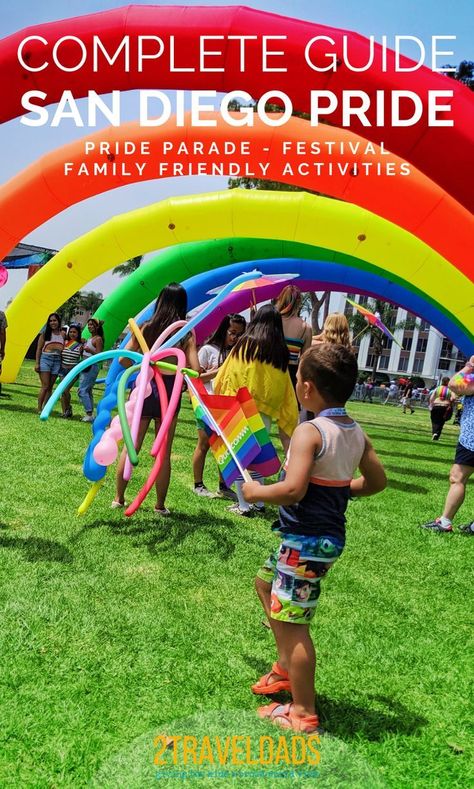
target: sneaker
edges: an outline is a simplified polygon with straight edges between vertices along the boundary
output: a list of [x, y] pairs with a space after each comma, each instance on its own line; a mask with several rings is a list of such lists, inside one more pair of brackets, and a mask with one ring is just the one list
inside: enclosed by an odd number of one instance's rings
[[466, 524], [459, 527], [459, 532], [467, 536], [474, 536], [474, 522], [471, 523], [467, 524]]
[[237, 502], [237, 496], [235, 492], [231, 489], [227, 487], [219, 487], [219, 488], [215, 495], [216, 497], [220, 498], [234, 502]]
[[88, 415], [86, 414], [81, 420], [81, 422], [88, 423], [92, 423], [94, 422], [94, 418], [92, 415]]
[[62, 418], [65, 419], [69, 419], [73, 417], [72, 409], [68, 409], [62, 414]]
[[261, 504], [261, 505], [254, 504], [253, 507], [256, 512], [260, 514], [264, 514], [265, 512], [265, 505]]
[[226, 509], [234, 515], [238, 515], [244, 517], [252, 517], [254, 512], [253, 508], [250, 508], [246, 510], [241, 509], [239, 505], [235, 504], [231, 506]]
[[200, 484], [202, 485], [195, 486], [193, 490], [194, 493], [199, 496], [203, 497], [214, 498], [215, 494], [207, 489], [207, 488], [204, 484]]
[[155, 505], [154, 509], [154, 513], [162, 517], [169, 517], [171, 514], [170, 510], [166, 507], [162, 508], [157, 508]]
[[432, 441], [437, 441], [439, 440], [439, 436], [437, 434], [433, 434], [432, 437]]
[[111, 504], [111, 508], [114, 509], [116, 509], [123, 508], [127, 506], [125, 502], [123, 502], [123, 503], [116, 500], [113, 500]]
[[436, 518], [436, 519], [421, 525], [421, 528], [428, 529], [433, 531], [444, 532], [453, 532], [451, 523], [444, 527], [441, 524], [441, 518]]

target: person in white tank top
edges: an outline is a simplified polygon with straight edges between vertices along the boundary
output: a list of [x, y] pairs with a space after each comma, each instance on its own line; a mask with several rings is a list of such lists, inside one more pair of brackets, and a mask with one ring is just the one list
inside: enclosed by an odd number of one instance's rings
[[48, 317], [45, 327], [39, 337], [37, 345], [36, 354], [35, 372], [39, 374], [41, 384], [38, 396], [38, 414], [42, 411], [52, 393], [53, 386], [60, 371], [61, 367], [61, 352], [64, 346], [64, 338], [61, 332], [61, 316], [57, 313], [51, 313]]
[[[283, 705], [277, 702], [258, 708], [259, 716], [300, 732], [314, 733], [320, 724], [315, 709], [314, 675], [315, 671], [315, 652], [309, 628], [319, 598], [321, 581], [343, 550], [345, 539], [345, 510], [350, 497], [373, 495], [386, 487], [385, 471], [369, 440], [355, 421], [346, 413], [345, 406], [357, 379], [357, 362], [351, 350], [343, 346], [324, 343], [311, 348], [303, 354], [298, 368], [296, 391], [301, 406], [317, 415], [312, 421], [300, 424], [293, 433], [282, 481], [263, 487], [254, 481], [243, 484], [243, 495], [248, 502], [261, 501], [280, 505], [279, 519], [272, 527], [280, 539], [280, 544], [257, 572], [256, 589], [274, 634], [279, 657], [270, 670], [251, 688], [256, 695], [270, 695], [285, 690], [292, 694], [293, 703]], [[362, 475], [352, 479], [357, 467]]]

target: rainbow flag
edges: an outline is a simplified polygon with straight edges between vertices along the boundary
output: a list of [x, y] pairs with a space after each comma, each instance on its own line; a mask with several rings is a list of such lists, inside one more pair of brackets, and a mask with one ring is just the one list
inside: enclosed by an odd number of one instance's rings
[[[242, 474], [241, 469], [250, 469], [258, 472], [263, 476], [270, 476], [280, 470], [280, 462], [254, 401], [247, 389], [240, 389], [235, 396], [214, 395], [207, 392], [202, 382], [193, 380], [189, 388], [194, 413], [210, 437], [210, 447], [226, 484], [230, 485]], [[209, 420], [209, 414], [214, 423]], [[231, 447], [232, 453], [227, 446]]]
[[242, 388], [237, 393], [236, 397], [239, 402], [251, 429], [260, 447], [260, 453], [253, 459], [248, 468], [258, 473], [264, 477], [268, 477], [278, 473], [281, 468], [281, 462], [273, 445], [262, 418], [252, 397], [247, 388]]

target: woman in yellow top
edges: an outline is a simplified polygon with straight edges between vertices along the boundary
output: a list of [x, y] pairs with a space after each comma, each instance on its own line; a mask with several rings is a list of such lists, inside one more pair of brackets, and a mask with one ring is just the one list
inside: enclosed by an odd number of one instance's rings
[[[272, 305], [264, 305], [258, 311], [220, 369], [215, 379], [214, 390], [215, 394], [235, 395], [239, 388], [247, 387], [253, 397], [268, 431], [274, 419], [277, 423], [281, 432], [290, 438], [298, 422], [298, 410], [296, 398], [288, 370], [289, 354], [284, 337], [281, 316]], [[250, 515], [253, 508], [244, 500], [241, 491], [242, 481], [238, 480], [237, 485], [238, 504], [229, 509], [237, 514]], [[263, 511], [263, 504], [257, 503], [254, 508]], [[253, 478], [258, 479], [256, 475], [252, 474]]]

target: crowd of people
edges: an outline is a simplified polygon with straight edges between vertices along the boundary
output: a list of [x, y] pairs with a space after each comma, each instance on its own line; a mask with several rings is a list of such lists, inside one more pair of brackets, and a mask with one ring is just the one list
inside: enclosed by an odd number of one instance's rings
[[[82, 339], [82, 327], [75, 322], [68, 326], [62, 326], [60, 314], [52, 313], [48, 317], [44, 330], [40, 334], [36, 347], [35, 370], [40, 376], [40, 388], [38, 396], [38, 413], [41, 413], [51, 394], [57, 378], [63, 378], [83, 359], [88, 358], [100, 353], [104, 346], [102, 322], [93, 317], [88, 320], [87, 325], [90, 335], [89, 340]], [[99, 365], [95, 364], [80, 374], [78, 395], [85, 411], [82, 421], [93, 422], [94, 403], [93, 398], [93, 388], [99, 372]], [[71, 404], [71, 385], [65, 391], [62, 397], [62, 417], [71, 419], [73, 415]]]
[[[309, 629], [320, 593], [320, 584], [345, 547], [345, 512], [350, 498], [377, 494], [387, 485], [384, 469], [366, 434], [346, 412], [346, 403], [353, 394], [359, 399], [372, 401], [373, 379], [361, 382], [345, 315], [329, 314], [320, 335], [312, 336], [311, 327], [300, 317], [301, 294], [295, 286], [286, 286], [274, 304], [267, 304], [254, 311], [248, 324], [242, 315], [228, 314], [199, 350], [193, 332], [186, 334], [178, 344], [186, 356], [186, 365], [199, 373], [208, 392], [234, 396], [241, 387], [248, 387], [268, 432], [276, 422], [285, 456], [279, 481], [266, 485], [262, 477], [252, 472], [250, 481], [238, 478], [234, 493], [220, 476], [218, 492], [212, 493], [203, 480], [209, 440], [203, 424], [197, 423], [197, 442], [193, 457], [194, 494], [205, 497], [217, 495], [231, 501], [230, 511], [246, 518], [263, 511], [268, 504], [279, 506], [279, 515], [272, 527], [279, 544], [257, 572], [256, 590], [274, 636], [278, 656], [270, 671], [252, 686], [253, 694], [269, 696], [286, 689], [292, 694], [291, 704], [274, 702], [259, 708], [259, 716], [301, 732], [315, 732], [319, 726], [314, 697], [315, 652]], [[464, 416], [443, 514], [422, 526], [433, 531], [451, 532], [454, 518], [464, 499], [466, 484], [474, 469], [474, 389], [466, 391], [465, 376], [474, 377], [474, 355], [455, 379], [444, 378], [430, 393], [429, 401], [433, 441], [438, 441], [458, 395], [464, 394]], [[101, 354], [104, 336], [101, 322], [94, 318], [88, 320], [89, 339], [83, 340], [81, 326], [74, 323], [62, 328], [59, 314], [52, 312], [38, 341], [35, 369], [41, 378], [37, 409], [44, 408], [56, 380], [75, 368], [81, 359]], [[159, 294], [152, 317], [142, 327], [143, 338], [150, 348], [168, 327], [187, 316], [187, 293], [180, 283], [170, 283]], [[169, 429], [167, 447], [156, 483], [155, 513], [162, 517], [170, 514], [165, 502], [170, 482], [172, 445], [180, 407], [179, 403]], [[139, 450], [152, 421], [156, 436], [163, 417], [157, 385], [152, 381], [150, 394], [145, 398], [137, 438]], [[100, 366], [95, 363], [80, 375], [78, 394], [85, 411], [83, 421], [93, 421], [94, 404], [92, 391]], [[404, 413], [413, 413], [413, 380], [407, 380], [401, 389], [394, 380], [388, 389], [385, 404], [400, 400]], [[117, 467], [114, 509], [124, 508], [127, 483], [124, 474], [126, 453], [123, 449]], [[0, 362], [4, 355], [6, 342], [6, 321], [0, 312]], [[70, 386], [62, 395], [63, 417], [72, 417]], [[165, 371], [162, 378], [169, 398], [176, 375]], [[126, 347], [138, 352], [138, 340], [133, 334]], [[465, 534], [474, 534], [474, 522], [462, 528]], [[120, 363], [128, 367], [132, 362], [122, 356]]]

